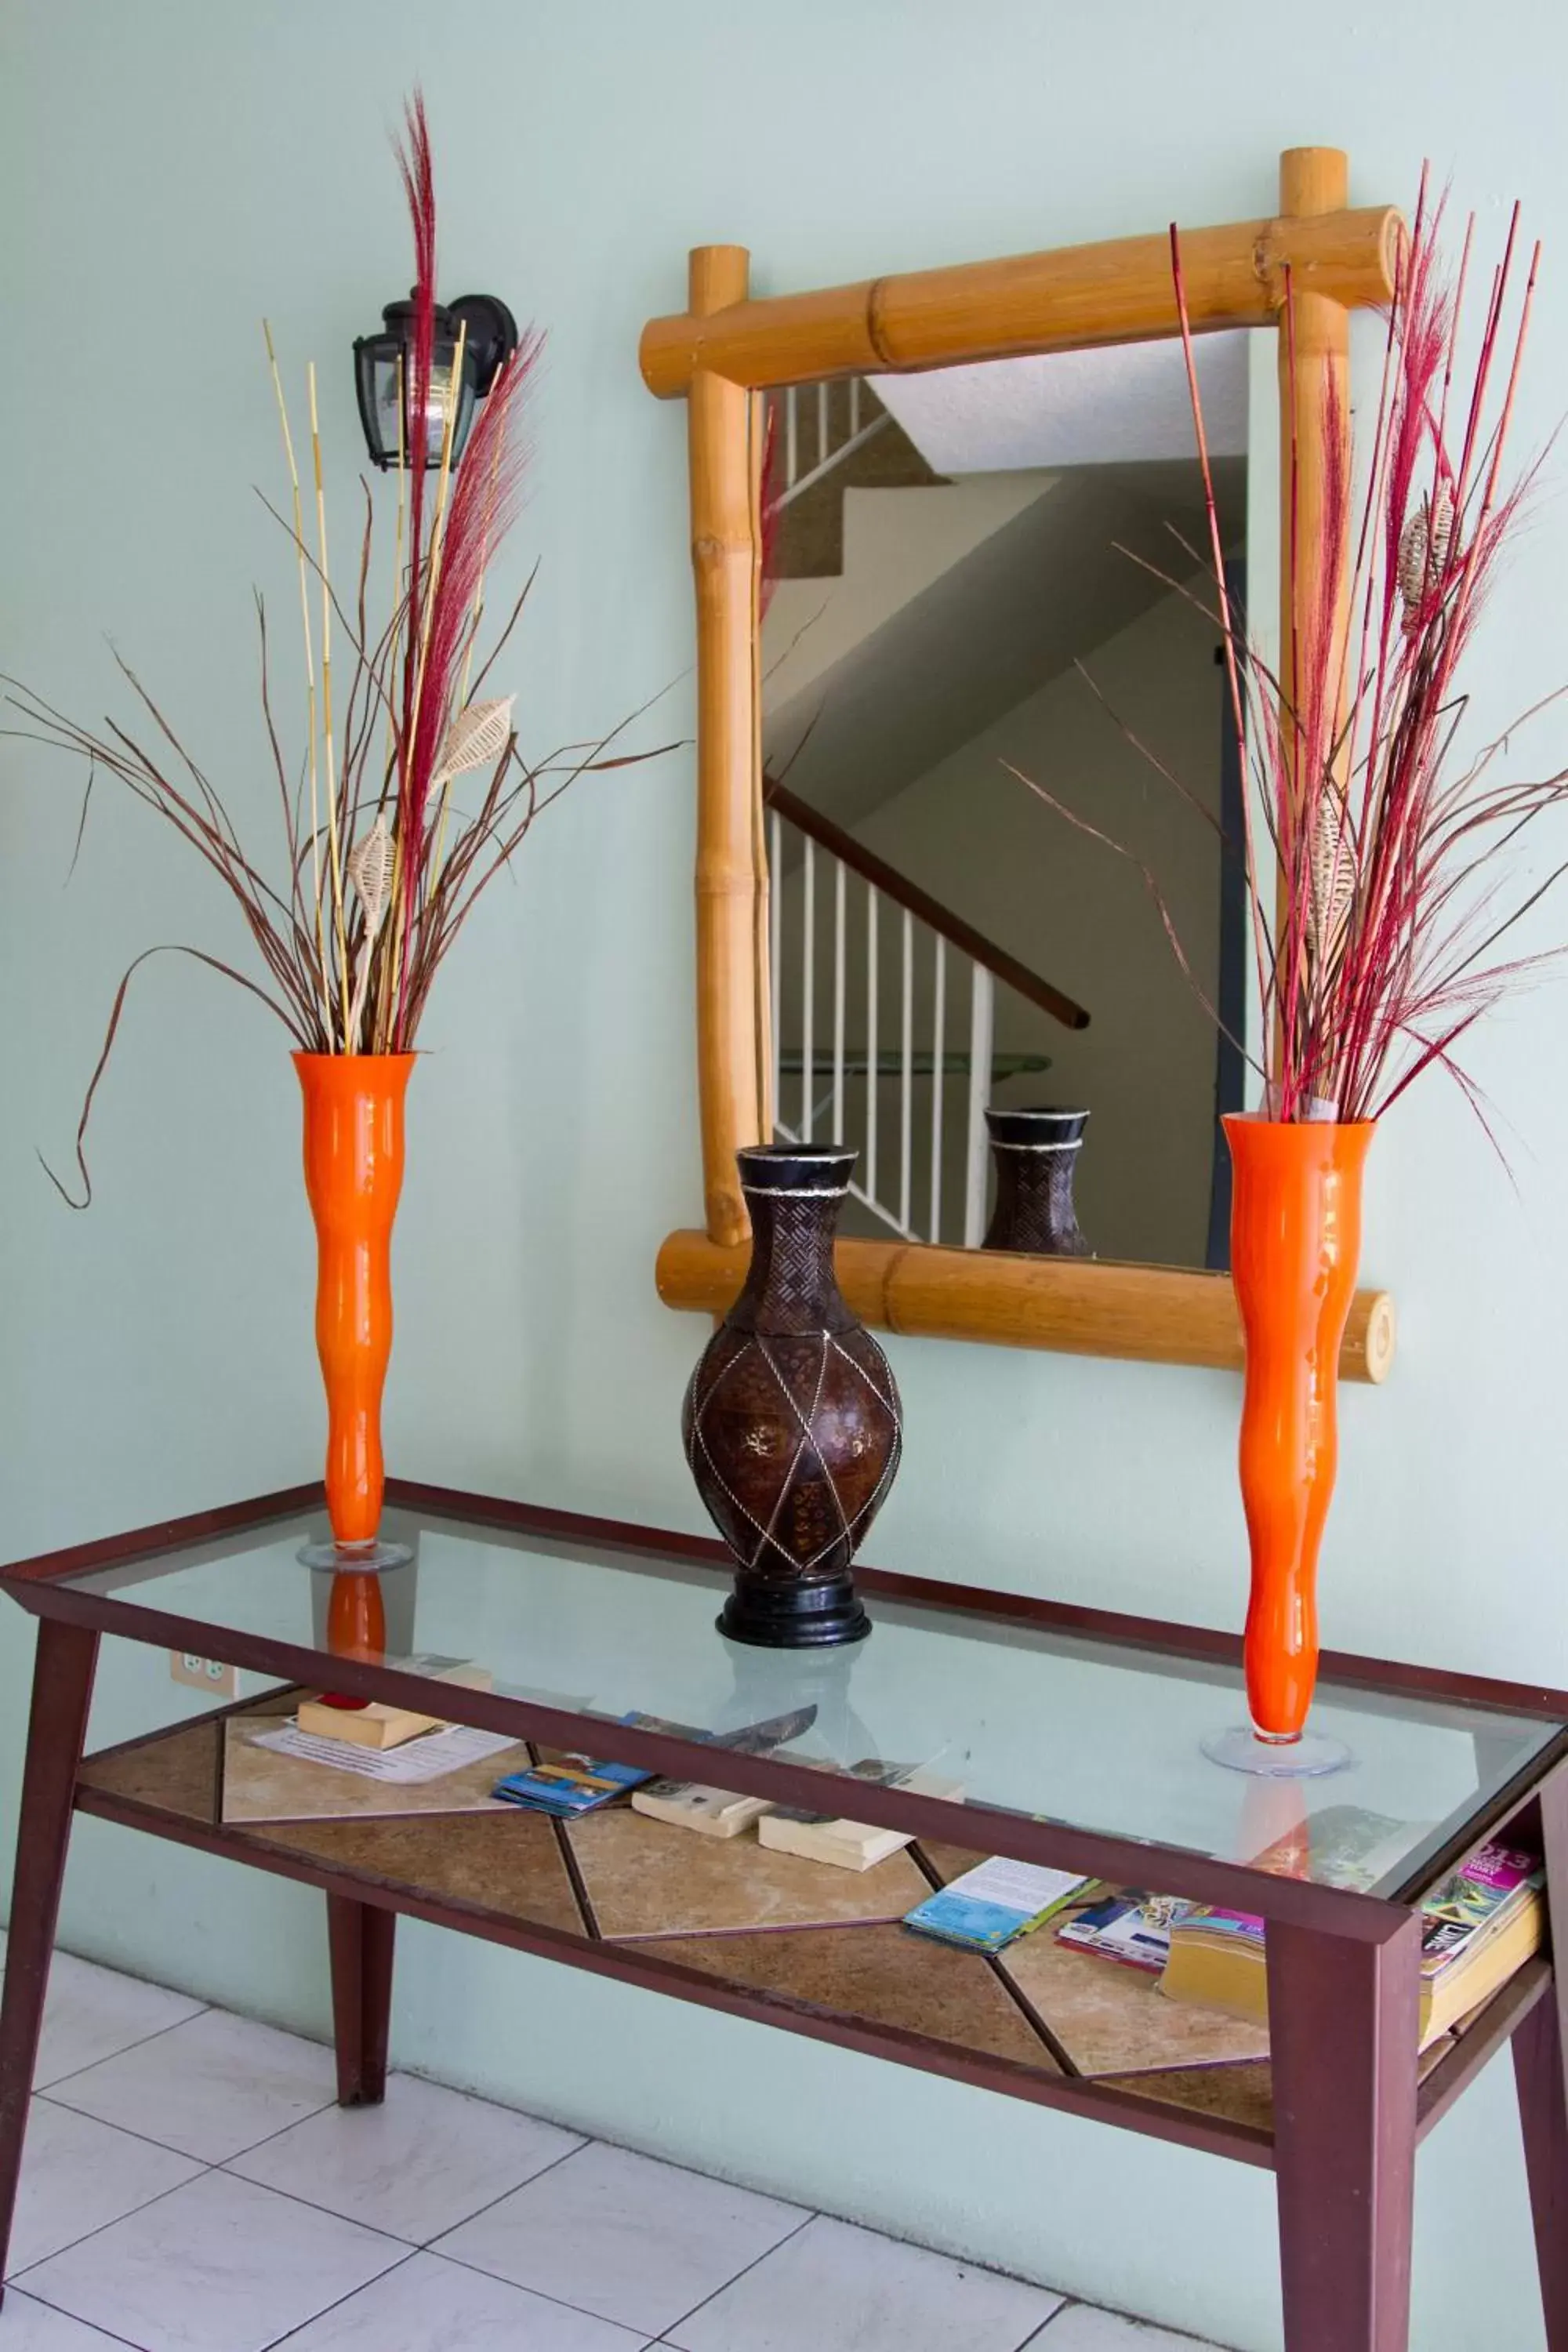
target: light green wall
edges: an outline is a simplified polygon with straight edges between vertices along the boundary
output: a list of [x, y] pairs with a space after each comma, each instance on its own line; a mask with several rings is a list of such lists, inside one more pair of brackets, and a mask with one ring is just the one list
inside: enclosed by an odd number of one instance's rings
[[[419, 71], [438, 135], [448, 286], [494, 287], [552, 328], [534, 489], [511, 563], [543, 562], [511, 683], [532, 747], [605, 723], [672, 678], [673, 732], [690, 724], [682, 413], [640, 389], [634, 344], [645, 314], [680, 304], [689, 243], [749, 241], [763, 290], [1268, 209], [1279, 148], [1314, 138], [1350, 147], [1363, 199], [1405, 197], [1427, 147], [1493, 231], [1516, 190], [1557, 257], [1568, 249], [1559, 117], [1568, 38], [1559, 10], [1521, 4], [1482, 47], [1458, 0], [1327, 1], [1297, 41], [1234, 0], [1130, 0], [1116, 13], [989, 0], [977, 6], [537, 0], [23, 1], [9, 11], [4, 84], [5, 666], [75, 709], [121, 708], [101, 633], [113, 632], [255, 823], [268, 823], [256, 727], [249, 582], [289, 593], [276, 537], [248, 487], [279, 482], [257, 319], [269, 310], [291, 362], [323, 362], [334, 478], [355, 462], [347, 343], [408, 274], [384, 127]], [[96, 1210], [73, 1221], [48, 1192], [34, 1147], [64, 1156], [120, 969], [149, 940], [227, 940], [227, 914], [142, 814], [103, 793], [68, 892], [75, 786], [34, 752], [7, 745], [0, 804], [1, 1550], [15, 1555], [293, 1480], [318, 1450], [292, 1078], [263, 1016], [192, 968], [145, 974], [99, 1109]], [[699, 1200], [690, 1047], [690, 770], [687, 756], [587, 788], [550, 817], [440, 988], [415, 1091], [389, 1437], [413, 1475], [695, 1525], [674, 1418], [700, 1330], [655, 1303], [654, 1245]], [[992, 2100], [415, 1929], [405, 1935], [395, 2030], [403, 2059], [624, 2137], [1260, 2350], [1278, 2340], [1268, 2177]], [[1542, 988], [1477, 1040], [1471, 1066], [1509, 1118], [1516, 1193], [1453, 1093], [1429, 1085], [1390, 1122], [1373, 1161], [1366, 1271], [1401, 1296], [1405, 1352], [1386, 1392], [1352, 1391], [1322, 1597], [1339, 1644], [1568, 1684], [1562, 1456], [1568, 1135], [1561, 990]], [[1234, 1624], [1243, 1575], [1231, 1379], [911, 1343], [896, 1349], [911, 1443], [876, 1552], [910, 1568]], [[70, 1944], [313, 2030], [324, 2024], [324, 1951], [312, 1898], [147, 1843], [92, 1829], [78, 1844], [64, 1920]], [[1539, 2347], [1520, 2152], [1505, 2069], [1496, 2066], [1422, 2157], [1415, 2291], [1420, 2352]], [[1500, 586], [1474, 677], [1500, 723], [1563, 674], [1563, 507], [1545, 502]], [[1519, 423], [1524, 446], [1556, 423], [1568, 364], [1568, 292], [1551, 264]], [[95, 1730], [112, 1738], [168, 1708], [159, 1660], [110, 1657]], [[15, 1618], [0, 1650], [0, 1759], [15, 1791], [30, 1645]]]

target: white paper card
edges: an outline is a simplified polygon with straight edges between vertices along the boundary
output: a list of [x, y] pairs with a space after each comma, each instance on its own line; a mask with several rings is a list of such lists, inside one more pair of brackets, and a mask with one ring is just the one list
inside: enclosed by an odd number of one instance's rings
[[1003, 1857], [994, 1857], [950, 1884], [947, 1893], [961, 1893], [967, 1900], [991, 1903], [1030, 1917], [1085, 1883], [1081, 1875], [1028, 1864]]
[[425, 1735], [393, 1749], [378, 1750], [302, 1733], [292, 1724], [275, 1731], [257, 1734], [251, 1744], [283, 1755], [347, 1771], [384, 1783], [417, 1785], [435, 1780], [500, 1751], [518, 1746], [515, 1736], [460, 1725]]

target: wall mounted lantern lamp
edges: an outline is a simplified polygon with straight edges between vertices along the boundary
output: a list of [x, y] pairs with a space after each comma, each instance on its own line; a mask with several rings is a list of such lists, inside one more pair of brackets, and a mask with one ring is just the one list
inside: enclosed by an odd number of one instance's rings
[[[517, 349], [520, 335], [511, 312], [498, 297], [474, 294], [435, 308], [430, 380], [424, 420], [410, 414], [415, 303], [412, 299], [384, 306], [382, 331], [354, 341], [358, 405], [371, 458], [381, 469], [421, 462], [428, 468], [439, 466], [449, 384], [457, 357], [460, 331], [466, 328], [453, 427], [452, 464], [458, 462], [468, 434], [476, 401], [486, 396], [505, 360]], [[399, 430], [399, 385], [405, 411]]]

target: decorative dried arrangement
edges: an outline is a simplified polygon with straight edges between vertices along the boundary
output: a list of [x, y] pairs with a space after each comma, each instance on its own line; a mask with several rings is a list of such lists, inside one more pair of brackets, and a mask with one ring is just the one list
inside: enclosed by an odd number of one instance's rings
[[[1376, 1119], [1427, 1066], [1445, 1067], [1481, 1108], [1454, 1050], [1476, 1021], [1546, 958], [1496, 959], [1493, 950], [1568, 867], [1509, 891], [1499, 860], [1541, 815], [1568, 800], [1568, 769], [1523, 782], [1493, 780], [1521, 726], [1559, 698], [1560, 688], [1462, 761], [1458, 749], [1468, 709], [1459, 673], [1500, 558], [1537, 477], [1540, 458], [1510, 477], [1505, 462], [1541, 249], [1534, 248], [1510, 330], [1506, 323], [1519, 271], [1519, 207], [1490, 282], [1476, 364], [1466, 387], [1458, 354], [1476, 225], [1468, 223], [1457, 274], [1445, 272], [1440, 246], [1444, 210], [1424, 179], [1389, 312], [1381, 383], [1359, 497], [1338, 375], [1323, 372], [1328, 467], [1311, 563], [1299, 562], [1298, 450], [1289, 450], [1290, 575], [1317, 583], [1317, 593], [1295, 599], [1282, 676], [1265, 660], [1227, 587], [1176, 231], [1171, 230], [1173, 268], [1209, 520], [1211, 564], [1232, 717], [1247, 761], [1244, 840], [1224, 845], [1244, 867], [1262, 1041], [1247, 1058], [1266, 1081], [1270, 1115], [1281, 1121]], [[1021, 777], [1050, 807], [1121, 854], [1130, 854], [1033, 779]], [[1199, 990], [1154, 874], [1142, 867], [1184, 971]], [[1294, 294], [1289, 289], [1280, 331], [1295, 373]], [[1138, 747], [1212, 825], [1213, 816], [1142, 743]]]
[[[1252, 748], [1284, 917], [1279, 938], [1247, 845], [1252, 930], [1267, 1019], [1271, 1105], [1282, 1121], [1308, 1118], [1315, 1102], [1345, 1122], [1376, 1119], [1428, 1066], [1443, 1066], [1479, 1100], [1453, 1050], [1477, 1020], [1544, 959], [1497, 960], [1492, 951], [1566, 868], [1510, 895], [1494, 862], [1542, 814], [1568, 799], [1568, 770], [1527, 781], [1492, 781], [1521, 720], [1459, 763], [1454, 751], [1467, 708], [1458, 672], [1503, 551], [1536, 477], [1539, 459], [1510, 478], [1504, 465], [1541, 254], [1535, 247], [1510, 335], [1504, 328], [1517, 262], [1518, 205], [1490, 284], [1478, 360], [1467, 392], [1456, 398], [1459, 338], [1475, 231], [1468, 223], [1456, 283], [1446, 280], [1438, 249], [1443, 212], [1425, 180], [1389, 318], [1384, 370], [1359, 520], [1347, 471], [1330, 466], [1316, 572], [1326, 593], [1294, 618], [1293, 697], [1284, 696], [1248, 645], [1219, 577], [1227, 681], [1241, 737]], [[1174, 234], [1172, 248], [1212, 521], [1213, 499]], [[1331, 453], [1349, 446], [1333, 373], [1325, 381]], [[1342, 616], [1328, 587], [1346, 574], [1351, 587]]]
[[[1450, 281], [1438, 251], [1443, 215], [1424, 177], [1414, 225], [1400, 257], [1360, 496], [1340, 375], [1325, 366], [1320, 394], [1298, 374], [1295, 290], [1289, 285], [1280, 329], [1294, 391], [1321, 400], [1327, 467], [1310, 546], [1304, 545], [1299, 446], [1288, 451], [1288, 570], [1295, 588], [1278, 673], [1262, 658], [1227, 588], [1177, 231], [1171, 230], [1173, 272], [1207, 507], [1212, 568], [1232, 719], [1245, 755], [1244, 841], [1224, 845], [1245, 871], [1261, 1039], [1247, 1058], [1265, 1083], [1266, 1115], [1224, 1121], [1234, 1164], [1231, 1265], [1247, 1349], [1239, 1463], [1252, 1563], [1245, 1658], [1251, 1723], [1205, 1743], [1216, 1760], [1247, 1770], [1291, 1776], [1335, 1769], [1345, 1751], [1304, 1729], [1317, 1670], [1316, 1562], [1337, 1468], [1335, 1367], [1359, 1259], [1363, 1168], [1377, 1120], [1429, 1066], [1449, 1071], [1485, 1125], [1485, 1108], [1455, 1051], [1477, 1020], [1551, 957], [1499, 955], [1500, 944], [1568, 867], [1510, 879], [1511, 854], [1539, 818], [1568, 801], [1568, 769], [1521, 781], [1496, 781], [1523, 719], [1468, 754], [1461, 667], [1500, 561], [1535, 480], [1540, 460], [1511, 476], [1505, 466], [1540, 255], [1534, 250], [1517, 302], [1519, 207], [1491, 278], [1474, 368], [1466, 383], [1458, 357], [1475, 223]], [[1180, 963], [1198, 987], [1153, 873], [1142, 868]], [[1044, 801], [1113, 849], [1121, 846], [1025, 776]]]
[[[143, 737], [110, 719], [103, 733], [80, 725], [12, 680], [10, 697], [34, 734], [86, 759], [91, 778], [110, 773], [175, 828], [230, 890], [268, 976], [260, 982], [229, 964], [186, 948], [268, 1003], [302, 1053], [356, 1055], [411, 1050], [437, 972], [482, 892], [512, 858], [537, 815], [578, 776], [658, 754], [609, 755], [629, 719], [593, 744], [563, 747], [535, 765], [523, 759], [512, 727], [512, 698], [475, 700], [521, 612], [526, 588], [477, 669], [489, 565], [515, 513], [526, 455], [518, 427], [543, 336], [526, 334], [479, 406], [461, 467], [452, 465], [452, 438], [462, 346], [444, 386], [432, 381], [436, 272], [436, 208], [428, 131], [421, 97], [410, 102], [399, 160], [414, 231], [416, 278], [409, 413], [440, 421], [440, 466], [399, 470], [390, 614], [377, 634], [368, 614], [374, 522], [368, 483], [353, 590], [345, 597], [331, 572], [314, 365], [308, 370], [309, 460], [315, 531], [308, 533], [300, 466], [270, 330], [265, 331], [293, 502], [286, 528], [297, 556], [308, 721], [306, 753], [294, 773], [274, 718], [267, 613], [258, 596], [262, 710], [282, 815], [286, 865], [281, 884], [270, 879], [241, 843], [219, 790], [190, 755], [133, 670], [119, 663], [154, 731]], [[76, 1139], [85, 1207], [91, 1189], [82, 1147], [139, 957], [121, 981]], [[472, 806], [460, 797], [468, 776], [481, 779]]]
[[[357, 1590], [366, 1573], [407, 1555], [378, 1538], [384, 1481], [379, 1416], [392, 1337], [390, 1245], [404, 1168], [404, 1102], [416, 1035], [438, 971], [485, 888], [508, 866], [538, 814], [578, 776], [658, 753], [610, 754], [626, 722], [593, 745], [569, 745], [533, 766], [520, 754], [510, 698], [475, 699], [521, 613], [524, 590], [476, 673], [489, 564], [515, 512], [524, 458], [517, 427], [542, 338], [531, 332], [500, 368], [458, 467], [453, 445], [465, 340], [444, 374], [435, 369], [437, 208], [424, 102], [415, 94], [398, 157], [414, 233], [416, 274], [407, 383], [397, 374], [400, 458], [410, 419], [439, 454], [431, 493], [426, 464], [400, 465], [390, 614], [377, 634], [368, 617], [374, 519], [367, 484], [355, 581], [345, 600], [331, 572], [315, 368], [307, 373], [314, 537], [308, 535], [300, 466], [270, 330], [265, 334], [291, 491], [291, 519], [279, 516], [297, 559], [308, 722], [306, 751], [293, 777], [274, 719], [266, 612], [258, 597], [263, 716], [281, 809], [288, 868], [279, 887], [244, 848], [220, 792], [188, 753], [132, 670], [120, 664], [154, 730], [151, 746], [111, 719], [97, 734], [18, 686], [11, 696], [34, 736], [86, 758], [89, 777], [108, 772], [172, 825], [230, 890], [267, 976], [259, 981], [195, 948], [181, 947], [262, 999], [289, 1032], [303, 1098], [305, 1187], [318, 1233], [316, 1338], [329, 1407], [325, 1490], [334, 1539], [302, 1555]], [[134, 972], [156, 947], [134, 960], [121, 982], [79, 1122], [76, 1147], [83, 1190], [73, 1207], [91, 1202], [84, 1139]], [[349, 646], [346, 692], [339, 688], [338, 639]], [[460, 797], [468, 777], [479, 779], [472, 805]]]

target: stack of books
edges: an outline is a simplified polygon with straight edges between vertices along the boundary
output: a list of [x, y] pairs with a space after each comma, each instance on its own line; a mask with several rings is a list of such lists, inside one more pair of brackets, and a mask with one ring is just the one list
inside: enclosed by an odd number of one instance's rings
[[[1423, 1901], [1419, 2044], [1423, 2050], [1495, 1994], [1540, 1948], [1543, 1931], [1543, 1870], [1538, 1855], [1510, 1845], [1491, 1843], [1433, 1889]], [[1264, 1920], [1256, 1916], [1212, 1906], [1185, 1907], [1171, 1927], [1169, 1956], [1159, 1988], [1167, 1997], [1263, 2023], [1268, 2017]]]
[[[297, 1712], [297, 1728], [308, 1738], [386, 1751], [447, 1726], [449, 1720], [386, 1702], [368, 1702], [324, 1693], [300, 1698]], [[494, 1685], [490, 1673], [468, 1661], [425, 1653], [398, 1662], [403, 1669], [468, 1689], [489, 1692]]]
[[1172, 1930], [1176, 1918], [1193, 1907], [1173, 1898], [1152, 1896], [1138, 1890], [1121, 1890], [1080, 1911], [1057, 1929], [1058, 1943], [1155, 1974], [1166, 1969], [1172, 1947]]

